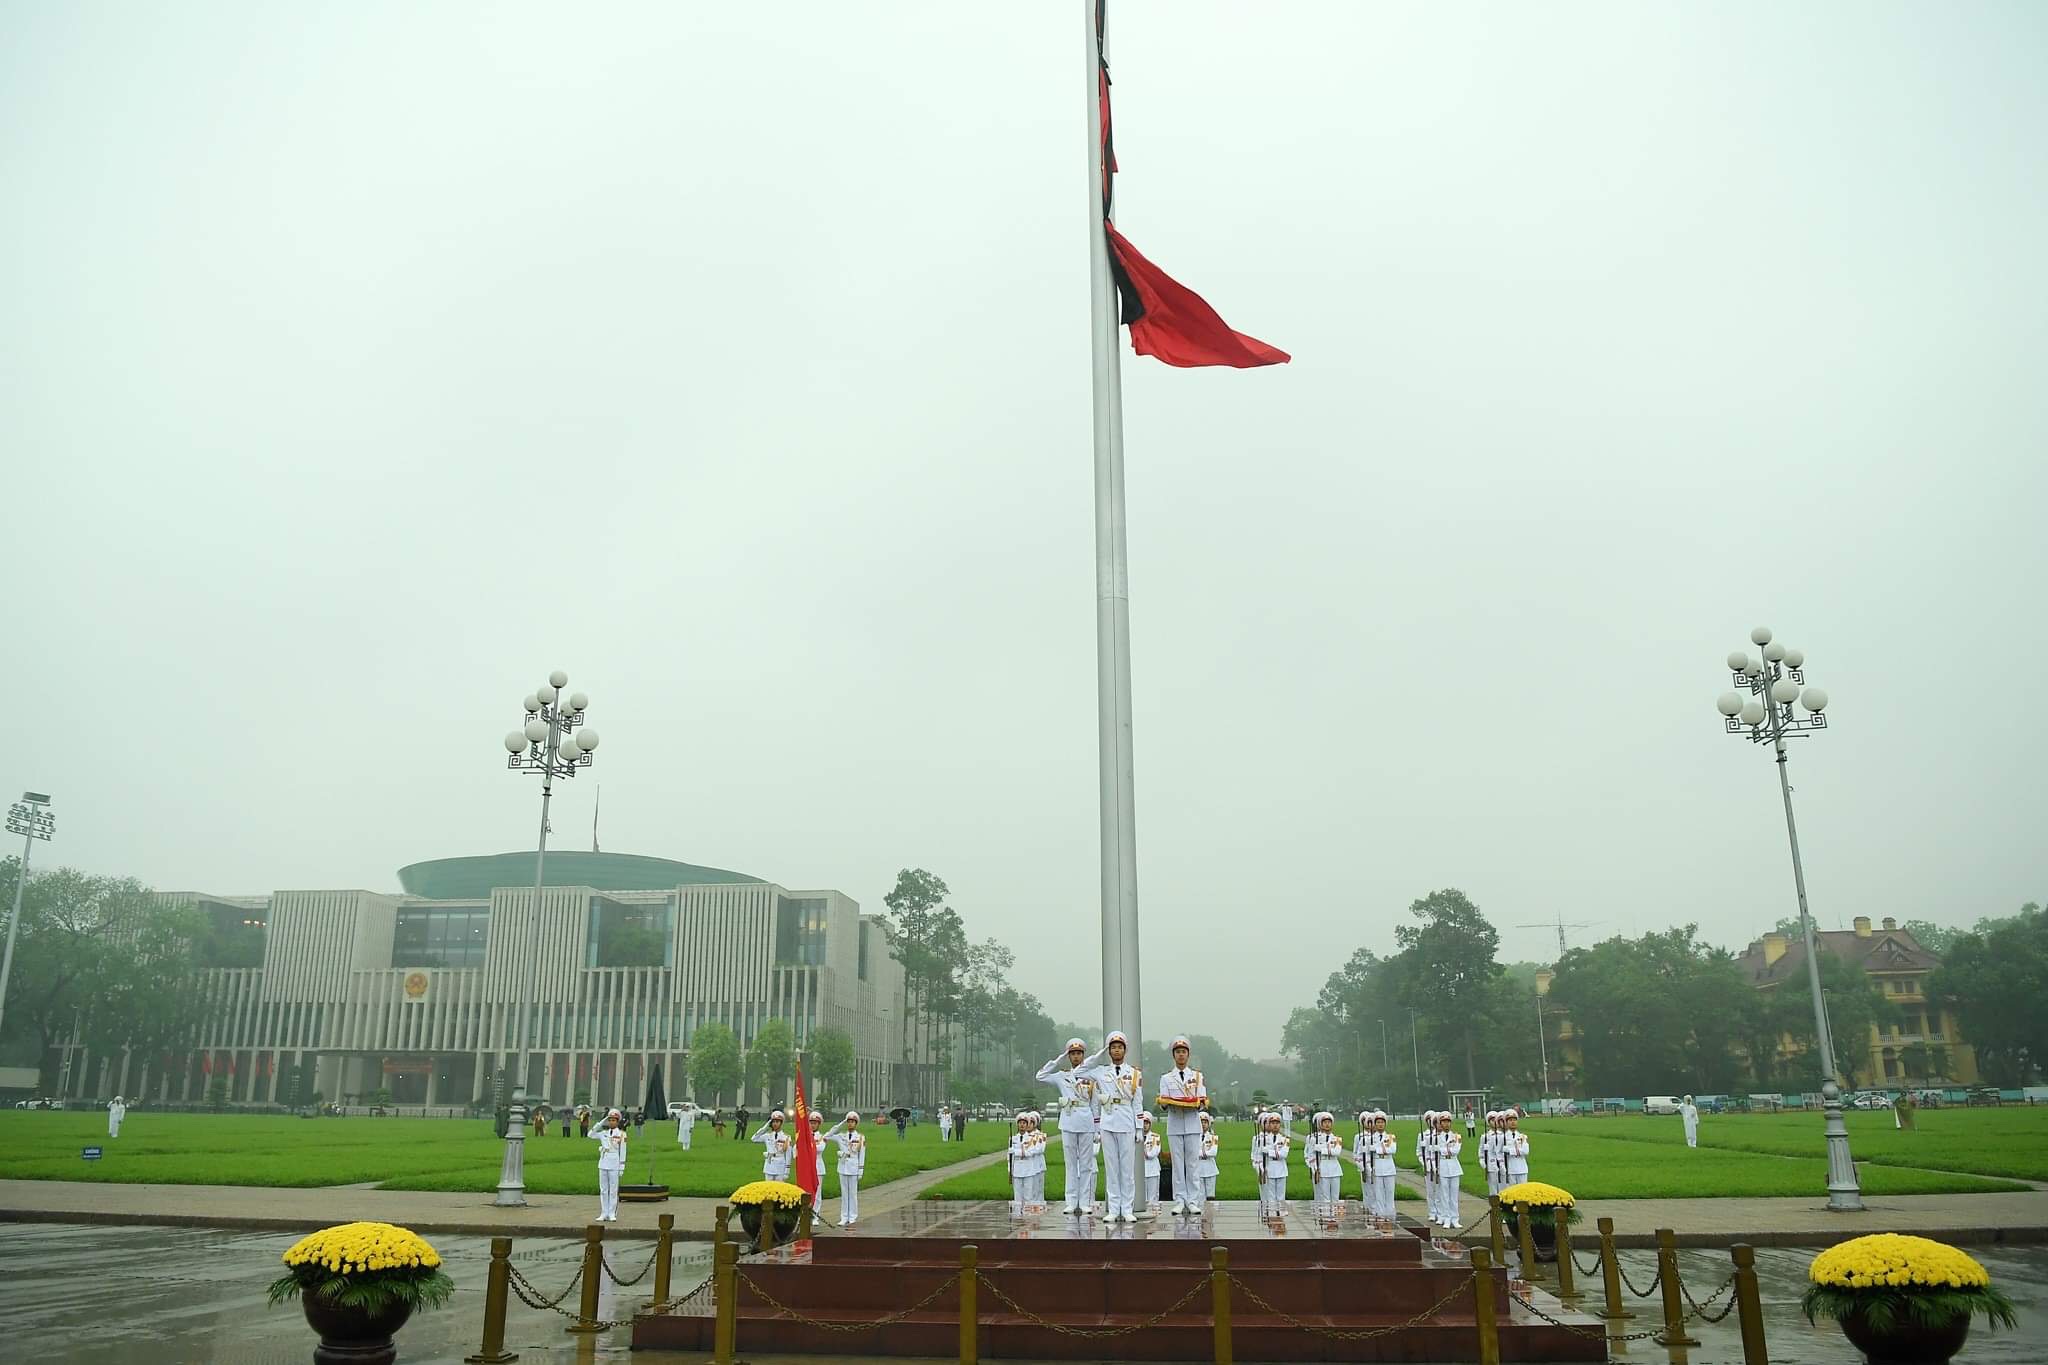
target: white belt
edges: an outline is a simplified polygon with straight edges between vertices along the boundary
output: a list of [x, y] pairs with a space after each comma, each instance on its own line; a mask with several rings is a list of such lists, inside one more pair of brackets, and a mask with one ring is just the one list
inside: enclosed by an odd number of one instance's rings
[[1121, 1105], [1129, 1102], [1127, 1098], [1123, 1096], [1111, 1096], [1106, 1098], [1101, 1102], [1105, 1105]]
[[1068, 1109], [1083, 1107], [1088, 1101], [1076, 1098], [1062, 1098], [1061, 1107]]

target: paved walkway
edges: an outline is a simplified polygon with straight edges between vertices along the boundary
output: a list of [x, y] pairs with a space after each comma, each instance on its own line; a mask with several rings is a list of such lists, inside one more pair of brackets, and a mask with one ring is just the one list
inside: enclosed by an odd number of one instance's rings
[[[524, 1208], [495, 1208], [489, 1194], [366, 1189], [359, 1186], [308, 1188], [0, 1180], [0, 1222], [151, 1224], [298, 1231], [354, 1220], [394, 1222], [426, 1234], [545, 1236], [580, 1237], [597, 1210], [594, 1195], [530, 1195]], [[660, 1213], [673, 1213], [677, 1239], [709, 1240], [719, 1199], [690, 1197], [655, 1203], [620, 1203], [619, 1222], [607, 1228], [607, 1238], [654, 1238]], [[953, 1176], [1007, 1160], [999, 1150], [861, 1191], [862, 1218], [914, 1200], [926, 1189]], [[826, 1200], [825, 1214], [836, 1217], [839, 1200]]]
[[[1590, 1245], [1597, 1236], [1597, 1218], [1613, 1218], [1617, 1246], [1651, 1246], [1658, 1228], [1672, 1228], [1680, 1245], [1712, 1247], [1744, 1242], [1754, 1245], [1818, 1245], [1873, 1232], [1906, 1232], [1954, 1243], [2048, 1242], [2048, 1191], [2034, 1190], [2021, 1193], [1913, 1195], [1866, 1198], [1863, 1213], [1840, 1213], [1827, 1210], [1825, 1198], [1674, 1198], [1580, 1201], [1583, 1222], [1573, 1229], [1574, 1245]], [[1461, 1200], [1462, 1220], [1484, 1218], [1486, 1203], [1467, 1196]]]

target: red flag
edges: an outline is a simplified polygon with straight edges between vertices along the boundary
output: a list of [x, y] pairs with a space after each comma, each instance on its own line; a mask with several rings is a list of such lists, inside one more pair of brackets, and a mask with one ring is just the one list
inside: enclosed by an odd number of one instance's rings
[[1205, 300], [1173, 279], [1138, 252], [1113, 225], [1105, 224], [1123, 321], [1129, 326], [1133, 350], [1178, 367], [1223, 366], [1249, 368], [1289, 362], [1289, 354], [1229, 327]]
[[1113, 226], [1114, 177], [1118, 169], [1113, 138], [1109, 74], [1100, 41], [1106, 19], [1103, 0], [1097, 0], [1096, 15], [1099, 117], [1102, 163], [1102, 209], [1111, 269], [1118, 292], [1120, 321], [1129, 328], [1134, 351], [1177, 367], [1219, 367], [1250, 368], [1289, 362], [1289, 353], [1230, 328], [1206, 301], [1141, 255]]
[[810, 1110], [807, 1104], [800, 1062], [796, 1070], [794, 1111], [794, 1121], [796, 1170], [794, 1182], [812, 1201], [818, 1197], [819, 1178], [817, 1166], [817, 1150]]

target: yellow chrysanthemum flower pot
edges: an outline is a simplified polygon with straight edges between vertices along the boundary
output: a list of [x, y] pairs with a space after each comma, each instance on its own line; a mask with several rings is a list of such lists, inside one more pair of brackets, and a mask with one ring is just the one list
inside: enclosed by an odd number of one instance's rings
[[1847, 1240], [1817, 1255], [1809, 1268], [1809, 1284], [1801, 1304], [1810, 1322], [1831, 1317], [1872, 1365], [1940, 1364], [1951, 1359], [1966, 1342], [1973, 1317], [1981, 1313], [1992, 1326], [2010, 1328], [2017, 1322], [2012, 1303], [1991, 1284], [1984, 1266], [1959, 1249], [1925, 1238], [1896, 1234], [1878, 1234]]
[[307, 1320], [321, 1338], [314, 1360], [365, 1362], [369, 1365], [388, 1365], [397, 1358], [393, 1336], [416, 1310], [440, 1306], [455, 1289], [432, 1245], [408, 1229], [385, 1223], [358, 1222], [328, 1227], [299, 1240], [281, 1257], [288, 1270], [268, 1287], [270, 1303], [297, 1296]]
[[786, 1243], [796, 1231], [805, 1192], [793, 1183], [782, 1181], [760, 1180], [743, 1185], [734, 1191], [728, 1202], [739, 1211], [742, 1226], [749, 1240], [758, 1247], [762, 1242], [763, 1223], [772, 1226], [776, 1245]]

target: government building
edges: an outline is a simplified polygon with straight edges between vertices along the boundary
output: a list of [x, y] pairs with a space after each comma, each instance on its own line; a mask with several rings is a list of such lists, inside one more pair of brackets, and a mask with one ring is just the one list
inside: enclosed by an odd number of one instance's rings
[[[194, 985], [206, 1003], [204, 1021], [190, 1055], [151, 1069], [144, 1101], [200, 1103], [224, 1073], [231, 1105], [283, 1103], [291, 1098], [285, 1078], [307, 1066], [303, 1089], [339, 1103], [363, 1103], [383, 1091], [395, 1105], [458, 1108], [491, 1101], [495, 1070], [510, 1065], [530, 986], [528, 1092], [559, 1106], [587, 1093], [592, 1104], [630, 1106], [643, 1101], [651, 1068], [660, 1063], [671, 1100], [690, 1096], [686, 1061], [696, 1029], [710, 1021], [727, 1025], [746, 1048], [767, 1020], [786, 1020], [801, 1050], [819, 1029], [839, 1028], [852, 1038], [857, 1061], [853, 1093], [832, 1098], [867, 1108], [917, 1098], [897, 1016], [903, 981], [883, 921], [837, 890], [794, 891], [742, 874], [651, 857], [595, 852], [550, 852], [536, 918], [533, 852], [418, 862], [399, 871], [402, 895], [360, 890], [276, 891], [264, 896], [162, 893], [211, 917], [209, 962]], [[73, 1045], [62, 1066], [66, 1094], [79, 1097], [132, 1096], [142, 1071], [129, 1056], [95, 1057]]]

